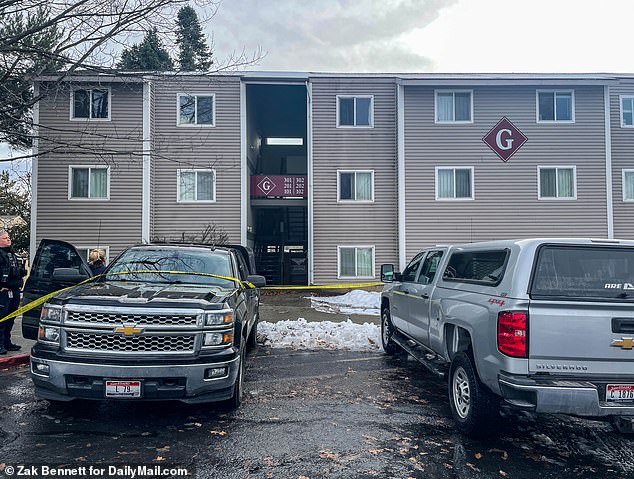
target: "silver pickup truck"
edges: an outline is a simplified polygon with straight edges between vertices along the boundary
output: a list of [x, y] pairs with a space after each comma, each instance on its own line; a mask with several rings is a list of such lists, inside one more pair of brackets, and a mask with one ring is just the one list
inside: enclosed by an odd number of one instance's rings
[[386, 283], [381, 299], [382, 344], [387, 355], [405, 350], [438, 375], [448, 377], [448, 390], [451, 409], [459, 431], [475, 436], [490, 428], [491, 421], [499, 417], [500, 400], [516, 407], [540, 413], [557, 413], [612, 420], [621, 432], [632, 432], [634, 415], [634, 241], [577, 239], [526, 239], [432, 247], [417, 254], [402, 273], [395, 272], [393, 265], [381, 265], [381, 277]]

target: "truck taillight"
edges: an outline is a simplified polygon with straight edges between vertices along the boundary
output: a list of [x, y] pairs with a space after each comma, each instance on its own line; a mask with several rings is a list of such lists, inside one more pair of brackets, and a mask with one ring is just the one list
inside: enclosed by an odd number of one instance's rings
[[500, 352], [511, 357], [524, 358], [528, 358], [528, 347], [527, 343], [528, 337], [528, 315], [526, 311], [503, 311], [498, 313], [497, 334], [498, 348]]

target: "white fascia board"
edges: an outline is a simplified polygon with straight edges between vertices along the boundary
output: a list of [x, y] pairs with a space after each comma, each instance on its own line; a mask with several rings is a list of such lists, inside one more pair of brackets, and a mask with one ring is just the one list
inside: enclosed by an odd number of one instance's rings
[[612, 163], [611, 140], [611, 130], [610, 99], [610, 88], [606, 85], [604, 88], [604, 107], [605, 139], [605, 157], [606, 179], [606, 195], [607, 235], [607, 239], [613, 239], [614, 237], [613, 193]]
[[[38, 159], [39, 137], [39, 101], [33, 105], [32, 110], [33, 131], [32, 150], [31, 184], [31, 212], [30, 231], [29, 254], [29, 264], [32, 266], [37, 247], [36, 235], [37, 231], [37, 212], [38, 190]], [[37, 98], [39, 94], [39, 83], [33, 82], [33, 97]]]
[[149, 243], [151, 227], [150, 223], [151, 211], [151, 130], [151, 92], [152, 84], [150, 80], [146, 80], [143, 84], [143, 166], [142, 189], [142, 243]]
[[240, 184], [241, 196], [242, 200], [240, 204], [240, 244], [244, 246], [248, 246], [247, 228], [248, 230], [248, 215], [247, 208], [250, 203], [250, 199], [248, 196], [248, 178], [247, 143], [246, 104], [246, 85], [242, 80], [240, 83], [240, 177], [241, 179]]

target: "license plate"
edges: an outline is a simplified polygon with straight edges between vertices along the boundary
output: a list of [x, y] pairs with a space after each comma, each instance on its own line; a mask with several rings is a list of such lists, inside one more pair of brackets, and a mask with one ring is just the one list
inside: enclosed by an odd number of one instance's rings
[[606, 387], [606, 401], [634, 401], [634, 384], [608, 384]]
[[137, 398], [141, 397], [141, 381], [106, 381], [106, 388], [105, 395], [106, 397], [121, 398]]

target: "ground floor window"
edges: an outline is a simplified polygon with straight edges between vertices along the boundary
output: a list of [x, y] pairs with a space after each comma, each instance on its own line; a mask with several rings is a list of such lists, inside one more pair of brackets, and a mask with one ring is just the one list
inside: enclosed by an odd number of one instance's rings
[[109, 259], [109, 246], [80, 246], [76, 247], [77, 251], [82, 258], [87, 262], [89, 262], [89, 256], [91, 251], [96, 250], [102, 250], [105, 256], [106, 264], [108, 263]]
[[96, 199], [98, 200], [109, 199], [109, 167], [101, 166], [69, 166], [69, 181], [70, 185], [69, 192], [69, 199]]
[[473, 167], [436, 167], [436, 200], [470, 200], [474, 199], [474, 184]]
[[374, 278], [374, 246], [338, 246], [338, 278]]
[[623, 178], [623, 201], [634, 201], [634, 169], [624, 169], [622, 174]]
[[572, 166], [564, 166], [548, 167], [538, 166], [538, 180], [539, 184], [538, 191], [538, 199], [563, 199], [565, 200], [576, 199], [576, 167]]
[[178, 183], [177, 199], [179, 203], [194, 202], [215, 202], [215, 170], [189, 170], [177, 169]]

